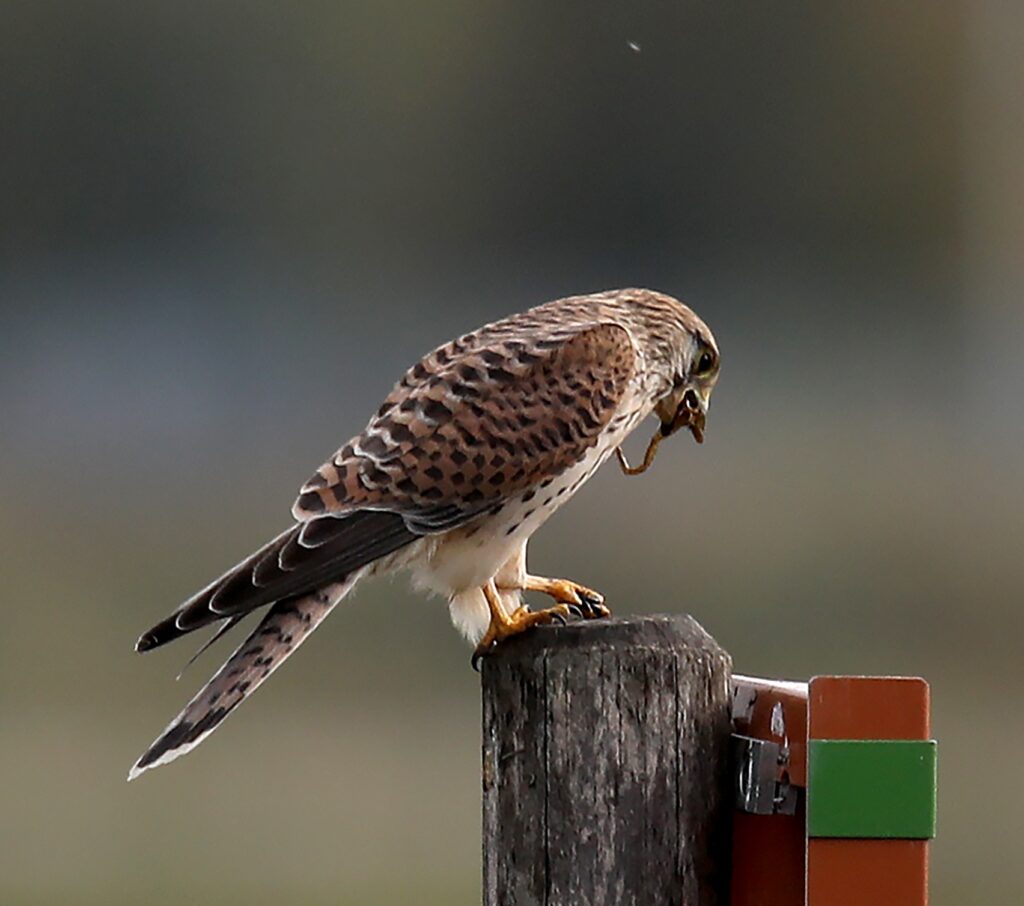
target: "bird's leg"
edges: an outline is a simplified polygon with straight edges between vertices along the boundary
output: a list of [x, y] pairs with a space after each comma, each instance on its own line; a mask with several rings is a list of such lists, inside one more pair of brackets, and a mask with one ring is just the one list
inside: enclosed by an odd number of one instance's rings
[[600, 618], [610, 616], [611, 611], [604, 603], [604, 597], [599, 592], [569, 580], [548, 578], [530, 575], [526, 575], [522, 585], [523, 590], [540, 592], [552, 597], [555, 601], [569, 606], [583, 617], [589, 619]]
[[539, 611], [531, 611], [525, 605], [519, 607], [511, 614], [507, 615], [502, 606], [499, 594], [493, 580], [489, 580], [482, 588], [490, 613], [490, 621], [487, 631], [476, 648], [471, 662], [475, 669], [481, 657], [489, 653], [494, 645], [511, 636], [516, 635], [536, 625], [554, 622], [566, 623], [571, 612], [567, 603], [560, 603], [551, 608]]

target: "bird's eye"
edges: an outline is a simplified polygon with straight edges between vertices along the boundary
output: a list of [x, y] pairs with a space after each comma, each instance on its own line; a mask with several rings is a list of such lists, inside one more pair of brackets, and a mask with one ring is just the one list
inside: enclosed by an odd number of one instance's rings
[[706, 351], [701, 354], [699, 359], [696, 371], [696, 374], [701, 375], [706, 374], [711, 371], [714, 363], [714, 356], [710, 351]]

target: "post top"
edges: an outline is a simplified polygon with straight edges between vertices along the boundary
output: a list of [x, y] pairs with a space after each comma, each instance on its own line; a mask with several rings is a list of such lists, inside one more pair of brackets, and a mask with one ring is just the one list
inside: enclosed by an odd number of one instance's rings
[[572, 652], [576, 651], [645, 649], [671, 651], [690, 651], [697, 650], [726, 656], [724, 651], [693, 617], [685, 614], [658, 614], [654, 615], [575, 621], [565, 626], [549, 625], [535, 627], [522, 634], [502, 642], [488, 659], [516, 658], [531, 657], [546, 651]]

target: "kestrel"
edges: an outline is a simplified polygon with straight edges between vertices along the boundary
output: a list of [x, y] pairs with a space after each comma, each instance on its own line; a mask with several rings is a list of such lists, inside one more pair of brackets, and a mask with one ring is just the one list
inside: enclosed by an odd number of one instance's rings
[[[474, 662], [504, 639], [537, 624], [608, 615], [601, 594], [574, 582], [531, 575], [526, 568], [526, 546], [531, 536], [614, 452], [627, 475], [642, 472], [652, 463], [659, 441], [685, 427], [701, 443], [709, 398], [719, 373], [719, 355], [712, 333], [690, 308], [666, 295], [640, 288], [559, 299], [482, 327], [432, 351], [404, 375], [363, 430], [320, 467], [301, 489], [291, 512], [296, 523], [199, 592], [138, 639], [136, 650], [148, 651], [201, 627], [221, 623], [214, 640], [252, 611], [268, 607], [259, 625], [130, 770], [129, 778], [188, 752], [206, 737], [291, 654], [362, 578], [406, 570], [415, 584], [445, 597], [453, 623], [476, 647]], [[660, 421], [641, 466], [630, 469], [619, 447], [625, 438], [652, 412]], [[534, 612], [520, 602], [523, 591], [544, 592], [557, 603]]]

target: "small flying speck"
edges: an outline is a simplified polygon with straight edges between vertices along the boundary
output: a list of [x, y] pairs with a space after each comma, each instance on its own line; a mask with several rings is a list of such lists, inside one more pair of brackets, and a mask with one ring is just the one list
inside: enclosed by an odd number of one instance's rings
[[629, 48], [635, 53], [641, 53], [641, 47], [638, 43], [633, 41], [627, 42]]

